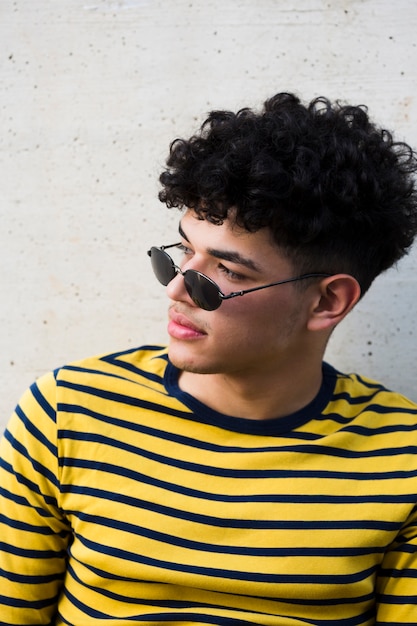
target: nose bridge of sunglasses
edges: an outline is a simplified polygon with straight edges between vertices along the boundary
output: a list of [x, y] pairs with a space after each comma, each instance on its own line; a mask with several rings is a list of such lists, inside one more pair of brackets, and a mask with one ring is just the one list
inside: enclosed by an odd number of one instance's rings
[[221, 304], [223, 295], [218, 286], [213, 280], [204, 274], [194, 269], [187, 269], [183, 270], [165, 250], [175, 246], [156, 247], [154, 246], [147, 252], [151, 259], [151, 264], [155, 275], [157, 279], [162, 285], [167, 286], [179, 273], [184, 281], [184, 285], [188, 294], [195, 304], [203, 309], [211, 311], [217, 309]]

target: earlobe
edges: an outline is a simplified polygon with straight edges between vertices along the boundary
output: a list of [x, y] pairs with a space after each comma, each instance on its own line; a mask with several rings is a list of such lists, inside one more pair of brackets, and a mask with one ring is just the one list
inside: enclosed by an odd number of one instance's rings
[[312, 307], [308, 325], [309, 330], [325, 330], [334, 328], [354, 307], [360, 298], [361, 290], [359, 283], [353, 276], [346, 274], [337, 274], [322, 280], [318, 286], [315, 302]]

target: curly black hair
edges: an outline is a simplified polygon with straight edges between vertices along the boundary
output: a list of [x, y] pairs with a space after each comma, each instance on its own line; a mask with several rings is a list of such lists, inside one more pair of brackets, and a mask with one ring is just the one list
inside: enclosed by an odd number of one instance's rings
[[379, 128], [370, 121], [366, 107], [345, 105], [320, 97], [305, 105], [294, 94], [280, 93], [265, 102], [263, 110], [259, 113], [247, 108], [234, 112], [217, 110], [210, 113], [198, 132], [188, 140], [177, 139], [171, 144], [167, 167], [160, 177], [162, 188], [158, 198], [169, 207], [192, 208], [201, 217], [217, 224], [232, 216], [238, 225], [253, 232], [266, 226], [271, 230], [275, 241], [300, 272], [350, 273], [358, 280], [364, 294], [376, 276], [397, 262], [409, 249], [417, 232], [417, 194], [414, 176], [417, 170], [417, 155], [407, 143], [395, 141], [389, 131]]

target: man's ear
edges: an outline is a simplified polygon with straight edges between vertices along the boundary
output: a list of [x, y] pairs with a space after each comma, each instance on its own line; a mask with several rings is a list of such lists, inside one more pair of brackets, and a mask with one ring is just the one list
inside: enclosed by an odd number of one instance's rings
[[337, 325], [353, 308], [360, 298], [361, 290], [359, 283], [355, 278], [347, 274], [336, 274], [322, 280], [318, 285], [316, 296], [311, 309], [311, 313], [308, 324], [308, 328], [315, 331], [320, 330], [331, 329]]

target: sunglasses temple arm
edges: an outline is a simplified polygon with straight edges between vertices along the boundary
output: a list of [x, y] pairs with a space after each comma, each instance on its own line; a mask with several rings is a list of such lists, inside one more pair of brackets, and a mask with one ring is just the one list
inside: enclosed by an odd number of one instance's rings
[[160, 246], [160, 249], [163, 251], [167, 249], [180, 246], [182, 244], [180, 242], [176, 243], [167, 245]]
[[270, 287], [288, 283], [295, 282], [301, 280], [310, 278], [323, 277], [328, 277], [332, 274], [324, 273], [313, 273], [307, 274], [301, 276], [288, 279], [269, 284], [256, 287], [231, 293], [226, 295], [219, 291], [219, 297], [223, 300], [225, 300], [239, 296], [243, 296], [243, 295]]

